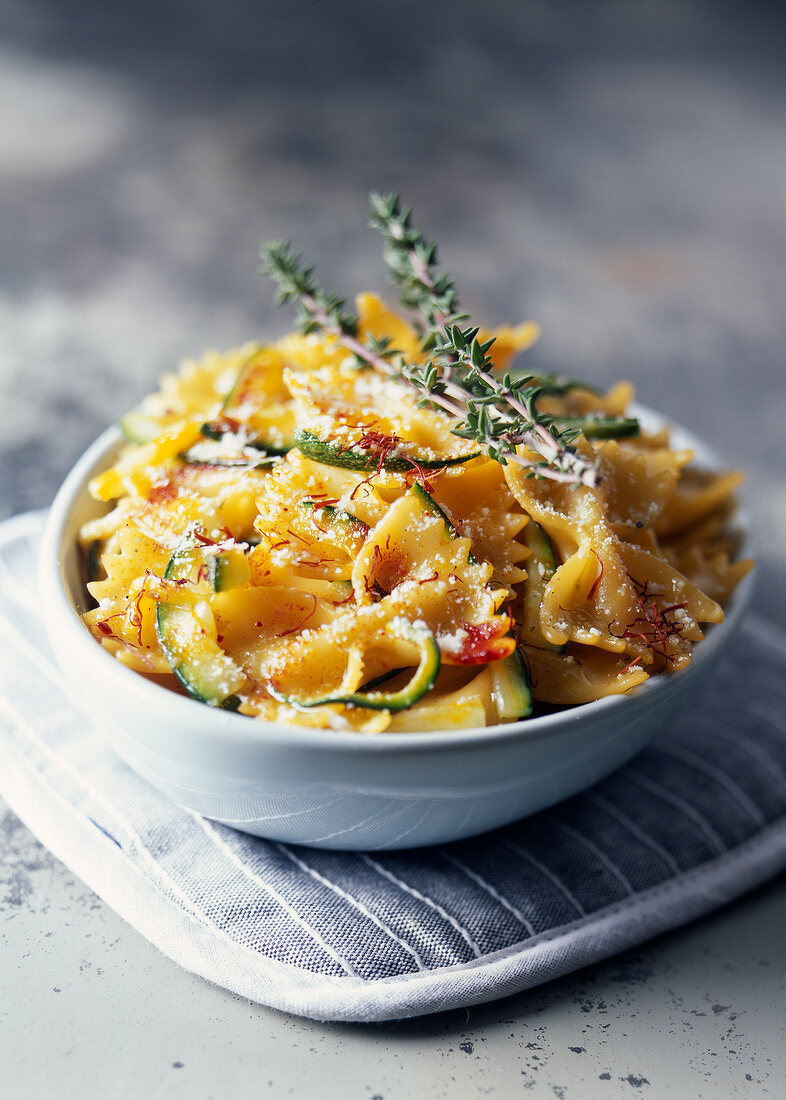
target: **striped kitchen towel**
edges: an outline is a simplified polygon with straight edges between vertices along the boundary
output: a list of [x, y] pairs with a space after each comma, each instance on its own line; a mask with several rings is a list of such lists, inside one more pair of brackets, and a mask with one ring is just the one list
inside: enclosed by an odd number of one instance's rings
[[128, 922], [182, 967], [253, 1000], [308, 1017], [364, 1022], [405, 1017], [483, 1002], [529, 988], [627, 948], [712, 910], [786, 868], [786, 639], [759, 619], [750, 621], [695, 705], [635, 760], [590, 790], [534, 817], [483, 836], [435, 848], [373, 854], [320, 851], [251, 838], [176, 807], [122, 763], [67, 699], [44, 635], [35, 588], [36, 553], [43, 517], [36, 513], [0, 525], [0, 794], [41, 841]]

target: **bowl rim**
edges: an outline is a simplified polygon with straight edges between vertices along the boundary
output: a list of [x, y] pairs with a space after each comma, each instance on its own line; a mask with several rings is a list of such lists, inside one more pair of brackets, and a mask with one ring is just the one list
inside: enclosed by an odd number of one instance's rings
[[[373, 733], [276, 724], [215, 708], [202, 707], [202, 727], [212, 714], [212, 733], [220, 739], [243, 744], [252, 750], [255, 746], [378, 753], [486, 748], [518, 740], [529, 741], [544, 740], [589, 721], [624, 719], [625, 710], [638, 711], [668, 695], [707, 666], [737, 630], [750, 604], [756, 569], [755, 564], [732, 594], [722, 623], [708, 625], [704, 640], [696, 645], [690, 665], [675, 673], [653, 677], [627, 694], [610, 696], [553, 713], [503, 724], [447, 730]], [[117, 661], [89, 634], [70, 598], [63, 565], [65, 543], [74, 509], [87, 496], [87, 482], [123, 440], [119, 426], [111, 425], [84, 451], [64, 480], [48, 513], [40, 546], [39, 584], [44, 606], [51, 610], [45, 624], [53, 645], [65, 636], [70, 644], [89, 648], [90, 658], [117, 687], [120, 696], [127, 691], [153, 693], [150, 700], [187, 720], [199, 702], [152, 682]], [[697, 467], [719, 470], [726, 468], [712, 449], [680, 424], [636, 402], [630, 409], [650, 428], [668, 427], [674, 437], [671, 444], [692, 449]], [[739, 497], [731, 526], [740, 539], [738, 557], [753, 557], [755, 542], [750, 517]]]

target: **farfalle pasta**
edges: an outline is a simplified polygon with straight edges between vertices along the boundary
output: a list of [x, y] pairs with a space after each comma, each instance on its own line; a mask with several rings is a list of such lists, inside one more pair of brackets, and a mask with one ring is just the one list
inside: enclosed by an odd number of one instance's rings
[[[705, 625], [722, 621], [722, 605], [751, 564], [735, 561], [726, 523], [738, 475], [694, 472], [689, 451], [670, 448], [667, 432], [645, 434], [625, 413], [632, 394], [624, 383], [603, 396], [575, 383], [543, 399], [547, 413], [576, 430], [575, 453], [597, 476], [594, 484], [569, 484], [532, 475], [539, 467], [495, 460], [475, 440], [454, 435], [455, 419], [386, 372], [357, 362], [332, 335], [292, 333], [273, 344], [210, 354], [163, 379], [161, 389], [121, 422], [126, 439], [113, 466], [92, 480], [91, 492], [108, 510], [82, 529], [89, 591], [95, 605], [83, 618], [98, 642], [128, 667], [204, 702], [270, 722], [377, 733], [487, 726], [527, 717], [545, 706], [569, 706], [632, 690], [645, 679], [685, 667]], [[391, 342], [412, 361], [422, 355], [416, 332], [372, 294], [358, 298], [358, 339]], [[535, 339], [536, 327], [528, 324], [496, 332], [490, 353], [500, 371]]]

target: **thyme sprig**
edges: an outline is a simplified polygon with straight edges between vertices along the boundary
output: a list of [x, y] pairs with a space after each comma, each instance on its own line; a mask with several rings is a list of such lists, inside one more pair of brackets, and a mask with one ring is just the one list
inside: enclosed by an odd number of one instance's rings
[[[279, 288], [278, 305], [295, 299], [298, 304], [298, 323], [304, 333], [320, 331], [333, 337], [353, 354], [360, 364], [373, 366], [389, 376], [400, 377], [405, 367], [402, 355], [391, 348], [389, 338], [359, 338], [357, 317], [345, 311], [345, 300], [335, 296], [328, 296], [313, 277], [313, 267], [306, 267], [301, 262], [302, 257], [294, 252], [288, 242], [270, 241], [262, 245], [263, 272], [273, 278]], [[414, 376], [406, 379], [422, 398], [437, 405], [454, 417], [462, 419], [466, 411], [462, 404], [446, 397], [439, 382], [433, 388]]]
[[469, 315], [461, 309], [454, 283], [448, 275], [437, 270], [438, 250], [436, 243], [426, 240], [421, 231], [412, 225], [410, 208], [402, 208], [397, 193], [385, 195], [374, 192], [369, 195], [370, 209], [370, 225], [381, 232], [384, 240], [383, 254], [391, 279], [398, 289], [400, 301], [411, 312], [414, 325], [420, 336], [422, 349], [428, 353], [443, 341], [446, 326], [460, 325], [469, 320]]
[[[409, 310], [414, 326], [421, 337], [421, 348], [427, 354], [443, 342], [446, 327], [460, 325], [469, 319], [469, 315], [462, 310], [454, 284], [448, 275], [438, 271], [438, 245], [425, 239], [421, 231], [412, 225], [411, 208], [402, 208], [397, 193], [381, 194], [373, 191], [370, 195], [370, 225], [380, 231], [384, 239], [383, 254], [391, 280], [398, 289], [400, 301]], [[575, 388], [597, 392], [593, 387], [579, 380], [550, 373], [519, 374], [519, 380], [537, 382], [543, 395], [563, 395]]]
[[[480, 342], [477, 328], [461, 329], [457, 324], [445, 327], [446, 342], [436, 349], [437, 354], [454, 356], [461, 371], [460, 382], [467, 394], [465, 419], [453, 430], [455, 434], [484, 441], [489, 454], [504, 466], [509, 459], [531, 466], [534, 474], [571, 483], [594, 485], [599, 481], [596, 466], [577, 454], [572, 445], [581, 433], [580, 427], [560, 427], [555, 419], [537, 409], [536, 402], [543, 392], [542, 386], [531, 378], [514, 379], [507, 373], [500, 379], [493, 374], [493, 364], [488, 354], [494, 339]], [[516, 452], [517, 446], [523, 446], [541, 456], [542, 462], [530, 463]]]
[[562, 393], [582, 385], [574, 380], [533, 374], [497, 377], [489, 351], [495, 340], [480, 342], [477, 328], [461, 326], [469, 317], [461, 309], [453, 281], [437, 269], [438, 249], [412, 223], [411, 208], [402, 207], [397, 194], [370, 194], [371, 225], [382, 233], [384, 244], [383, 252], [389, 273], [403, 304], [415, 313], [423, 351], [431, 356], [426, 375], [415, 365], [405, 364], [402, 372], [408, 381], [415, 379], [433, 392], [442, 392], [460, 400], [463, 395], [468, 410], [454, 432], [462, 437], [478, 439], [491, 456], [504, 465], [508, 459], [521, 460], [514, 449], [521, 444], [542, 457], [543, 462], [527, 463], [536, 474], [557, 480], [594, 485], [599, 479], [595, 465], [576, 454], [573, 444], [581, 429], [559, 426], [555, 420], [538, 409], [535, 402], [543, 395]]
[[[360, 337], [357, 318], [346, 310], [343, 298], [327, 295], [288, 243], [274, 240], [263, 245], [263, 270], [279, 284], [279, 303], [295, 300], [298, 304], [298, 321], [304, 333], [320, 330], [334, 337], [354, 355], [359, 363], [370, 365], [405, 382], [419, 394], [422, 404], [435, 405], [459, 421], [452, 430], [457, 436], [478, 441], [501, 465], [511, 461], [527, 470], [527, 475], [574, 484], [596, 485], [600, 479], [595, 464], [578, 454], [573, 444], [582, 429], [560, 425], [556, 419], [537, 409], [537, 399], [547, 393], [563, 393], [579, 384], [553, 375], [496, 376], [489, 351], [495, 340], [480, 341], [478, 328], [465, 325], [470, 316], [462, 311], [452, 279], [437, 270], [437, 247], [412, 225], [410, 209], [402, 208], [396, 195], [371, 194], [371, 224], [383, 233], [385, 261], [404, 305], [412, 315], [426, 360], [412, 364], [390, 346], [390, 340]], [[522, 446], [539, 457], [533, 460], [517, 451]]]

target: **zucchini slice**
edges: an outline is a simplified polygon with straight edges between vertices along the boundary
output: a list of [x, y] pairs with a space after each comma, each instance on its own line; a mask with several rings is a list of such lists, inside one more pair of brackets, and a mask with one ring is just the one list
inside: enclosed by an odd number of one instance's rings
[[247, 555], [242, 549], [238, 547], [216, 553], [204, 553], [208, 582], [213, 592], [224, 592], [248, 584], [250, 580], [250, 568]]
[[410, 681], [403, 688], [387, 692], [374, 689], [343, 694], [330, 695], [307, 701], [297, 700], [276, 692], [272, 687], [268, 689], [274, 697], [295, 707], [306, 709], [329, 704], [341, 704], [370, 710], [396, 712], [408, 709], [424, 697], [433, 686], [440, 668], [440, 650], [434, 635], [423, 625], [395, 619], [388, 627], [388, 631], [398, 638], [415, 643], [420, 649], [420, 662]]
[[492, 663], [488, 666], [492, 677], [492, 696], [500, 721], [506, 722], [531, 716], [533, 707], [533, 701], [528, 671], [521, 650], [517, 647], [509, 657]]
[[239, 470], [251, 470], [272, 467], [278, 460], [278, 456], [262, 451], [254, 444], [241, 444], [232, 449], [222, 437], [218, 441], [208, 438], [199, 441], [178, 456], [186, 465], [210, 468], [235, 468]]
[[[410, 492], [421, 504], [425, 510], [443, 521], [448, 538], [454, 539], [458, 537], [458, 532], [446, 513], [443, 509], [419, 483], [415, 482], [412, 486]], [[467, 560], [469, 565], [477, 565], [477, 560], [470, 549]]]
[[[191, 697], [207, 705], [236, 710], [240, 701], [237, 693], [246, 681], [245, 674], [220, 647], [215, 635], [215, 624], [209, 604], [205, 599], [194, 606], [182, 606], [169, 602], [158, 602], [156, 609], [156, 631], [162, 652], [172, 672]], [[204, 565], [203, 549], [188, 536], [175, 550], [164, 574], [164, 580], [194, 580]]]
[[290, 395], [281, 382], [283, 363], [272, 349], [257, 349], [242, 366], [232, 388], [227, 395], [217, 418], [201, 425], [202, 436], [217, 442], [241, 431], [246, 439], [246, 445], [270, 456], [282, 456], [294, 447], [295, 414], [290, 404]]
[[205, 439], [219, 442], [243, 428], [249, 437], [243, 446], [258, 451], [262, 455], [270, 457], [280, 457], [288, 453], [296, 444], [294, 432], [294, 415], [291, 410], [276, 408], [261, 410], [240, 425], [237, 421], [224, 419], [221, 415], [214, 421], [203, 423], [200, 430]]
[[494, 715], [489, 712], [489, 703], [492, 707], [490, 674], [488, 666], [463, 687], [433, 699], [428, 699], [415, 709], [400, 712], [392, 717], [388, 730], [392, 732], [409, 732], [444, 731], [483, 727], [493, 722]]
[[103, 548], [103, 542], [99, 539], [95, 539], [90, 542], [87, 547], [85, 553], [85, 563], [86, 579], [88, 583], [98, 581], [105, 575], [101, 556]]
[[[457, 533], [456, 529], [446, 513], [443, 509], [423, 487], [416, 481], [410, 489], [412, 496], [420, 503], [424, 510], [443, 521], [447, 535], [452, 539], [457, 538]], [[474, 561], [470, 553], [469, 560]]]
[[541, 649], [561, 653], [565, 650], [565, 645], [556, 645], [547, 641], [540, 628], [540, 611], [546, 587], [557, 569], [553, 547], [550, 538], [542, 527], [531, 519], [523, 530], [523, 540], [532, 553], [524, 564], [527, 572], [527, 578], [524, 585], [523, 612], [519, 620], [522, 643]]
[[601, 439], [631, 437], [638, 437], [640, 430], [639, 422], [636, 418], [606, 416], [599, 414], [595, 415], [568, 417], [555, 417], [555, 422], [560, 429], [571, 428], [578, 428], [587, 439]]
[[134, 409], [123, 416], [119, 421], [119, 425], [126, 441], [135, 444], [145, 444], [153, 441], [163, 430], [161, 420], [138, 409]]
[[369, 472], [380, 468], [386, 471], [402, 473], [418, 468], [429, 471], [462, 464], [479, 456], [479, 451], [463, 455], [435, 459], [415, 452], [409, 457], [397, 447], [389, 452], [364, 450], [358, 446], [344, 447], [335, 442], [323, 440], [315, 433], [307, 429], [302, 429], [295, 434], [295, 444], [304, 455], [319, 463], [360, 472]]
[[343, 548], [353, 557], [357, 554], [370, 530], [368, 525], [353, 514], [332, 505], [324, 505], [317, 501], [307, 499], [300, 502], [300, 508], [310, 516], [311, 520], [320, 533], [323, 540], [334, 546]]

